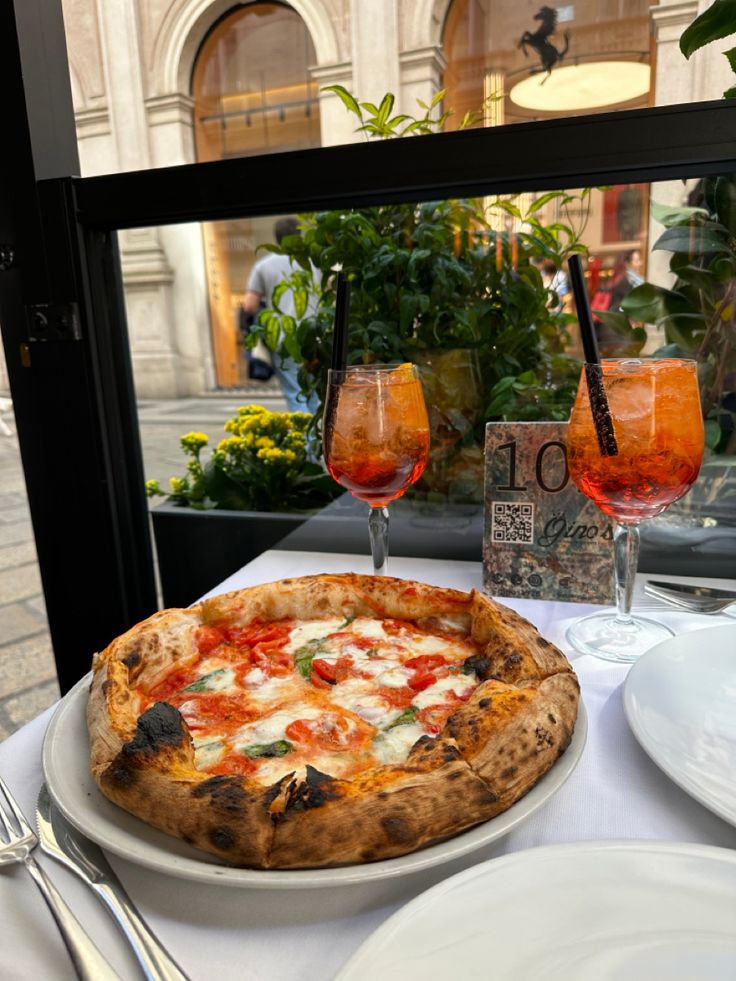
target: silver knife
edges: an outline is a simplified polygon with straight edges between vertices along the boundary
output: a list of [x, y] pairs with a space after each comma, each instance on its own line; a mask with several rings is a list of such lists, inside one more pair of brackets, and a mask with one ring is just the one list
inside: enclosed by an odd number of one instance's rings
[[93, 890], [112, 916], [130, 944], [147, 981], [190, 981], [151, 932], [134, 905], [99, 847], [87, 839], [68, 822], [53, 804], [45, 783], [38, 797], [36, 815], [41, 849], [80, 877]]

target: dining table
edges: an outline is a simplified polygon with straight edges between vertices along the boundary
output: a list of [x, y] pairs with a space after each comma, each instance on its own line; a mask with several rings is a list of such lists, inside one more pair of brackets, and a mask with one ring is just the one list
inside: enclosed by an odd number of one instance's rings
[[[548, 797], [498, 838], [454, 858], [408, 873], [323, 886], [285, 888], [264, 886], [222, 885], [171, 873], [163, 862], [156, 868], [142, 862], [132, 849], [127, 855], [108, 850], [106, 854], [142, 916], [192, 981], [319, 981], [334, 978], [359, 947], [390, 915], [425, 889], [476, 863], [549, 844], [632, 839], [736, 848], [736, 828], [686, 792], [657, 766], [636, 740], [624, 713], [623, 688], [631, 666], [577, 653], [565, 639], [569, 623], [595, 607], [552, 601], [497, 597], [535, 625], [543, 636], [564, 651], [580, 681], [587, 730], [576, 764]], [[0, 869], [1, 975], [2, 979], [73, 979], [76, 975], [53, 921], [24, 867], [15, 865]], [[325, 573], [370, 573], [370, 557], [337, 553], [294, 551], [276, 548], [262, 554], [207, 592], [208, 596], [288, 577]], [[38, 859], [121, 979], [133, 981], [142, 975], [122, 936], [91, 890], [36, 848]], [[42, 749], [48, 725], [59, 710], [58, 702], [0, 744], [0, 773], [30, 821], [32, 817], [43, 780]], [[389, 575], [462, 590], [483, 589], [480, 562], [391, 557]], [[736, 618], [728, 611], [710, 617], [659, 605], [655, 616], [678, 634], [732, 623], [736, 640]], [[634, 595], [634, 610], [657, 602], [643, 594], [644, 575], [639, 574]], [[54, 746], [56, 758], [87, 751], [86, 745], [68, 746]], [[541, 910], [524, 910], [531, 929]], [[734, 587], [726, 580], [698, 580], [703, 583]], [[656, 579], [684, 580], [661, 573]]]

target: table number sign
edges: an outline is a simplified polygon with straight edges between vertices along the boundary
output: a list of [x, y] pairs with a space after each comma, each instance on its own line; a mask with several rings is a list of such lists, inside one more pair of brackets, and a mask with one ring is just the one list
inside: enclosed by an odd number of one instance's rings
[[613, 522], [577, 489], [569, 474], [566, 457], [566, 423], [541, 422], [487, 423], [485, 449], [485, 525], [483, 555], [484, 590], [491, 595], [576, 602], [613, 603], [615, 594], [614, 575]]

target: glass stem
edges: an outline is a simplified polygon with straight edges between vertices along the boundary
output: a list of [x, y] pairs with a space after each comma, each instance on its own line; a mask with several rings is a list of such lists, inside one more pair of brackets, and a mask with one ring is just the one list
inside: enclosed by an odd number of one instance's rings
[[371, 549], [374, 570], [374, 574], [381, 575], [386, 575], [387, 571], [388, 553], [389, 517], [388, 507], [372, 507], [369, 516], [369, 529]]
[[615, 568], [617, 613], [616, 620], [622, 623], [632, 623], [631, 608], [637, 568], [640, 538], [640, 534], [638, 526], [634, 524], [616, 524], [614, 532]]

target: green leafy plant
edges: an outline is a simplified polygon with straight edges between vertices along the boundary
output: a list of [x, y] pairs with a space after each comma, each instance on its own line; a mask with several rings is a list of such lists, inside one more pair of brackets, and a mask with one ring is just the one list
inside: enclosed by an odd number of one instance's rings
[[[544, 288], [537, 262], [551, 258], [560, 268], [571, 251], [586, 252], [580, 238], [590, 210], [590, 188], [577, 196], [558, 191], [542, 194], [523, 211], [517, 197], [434, 201], [300, 215], [302, 235], [285, 238], [280, 245], [263, 247], [290, 256], [297, 272], [275, 292], [271, 307], [263, 311], [248, 343], [254, 345], [260, 335], [270, 347], [302, 364], [300, 381], [305, 394], [324, 396], [327, 370], [331, 360], [336, 295], [334, 270], [341, 267], [351, 284], [348, 363], [362, 363], [418, 360], [422, 353], [438, 349], [469, 348], [477, 352], [484, 393], [479, 425], [492, 418], [566, 418], [573, 398], [579, 363], [565, 354], [570, 317], [561, 311], [556, 294]], [[341, 86], [330, 86], [369, 135], [385, 139], [440, 131], [450, 114], [438, 110], [445, 91], [438, 92], [419, 118], [393, 113], [394, 97], [388, 93], [378, 105], [359, 101]], [[552, 202], [563, 217], [574, 205], [581, 218], [544, 224], [538, 214]], [[284, 289], [293, 289], [298, 317], [283, 314], [278, 303]], [[317, 312], [301, 317], [311, 291], [319, 296]], [[466, 114], [460, 127], [472, 125], [481, 114]]]
[[[723, 39], [736, 33], [736, 4], [731, 0], [716, 0], [698, 16], [688, 28], [682, 34], [680, 40], [680, 49], [688, 60], [694, 52], [715, 41]], [[736, 46], [723, 52], [734, 72], [736, 72]], [[724, 98], [736, 98], [736, 84], [724, 92]]]
[[156, 480], [147, 481], [146, 487], [149, 497], [165, 496], [170, 502], [200, 510], [221, 509], [270, 511], [314, 508], [327, 504], [341, 490], [321, 466], [309, 459], [307, 431], [312, 418], [310, 413], [272, 412], [256, 404], [240, 407], [236, 416], [227, 421], [223, 427], [228, 436], [221, 440], [206, 463], [201, 460], [202, 451], [209, 441], [205, 433], [191, 432], [180, 437], [180, 446], [188, 459], [186, 476], [170, 478], [170, 493], [164, 492]]
[[703, 206], [671, 207], [652, 204], [652, 215], [666, 227], [653, 246], [653, 250], [671, 252], [670, 269], [676, 279], [668, 289], [648, 282], [635, 288], [622, 302], [622, 312], [606, 314], [606, 323], [623, 333], [634, 328], [632, 322], [642, 322], [664, 328], [666, 345], [655, 353], [659, 356], [691, 357], [698, 361], [707, 445], [717, 453], [736, 453], [736, 174], [704, 179], [701, 184]]

